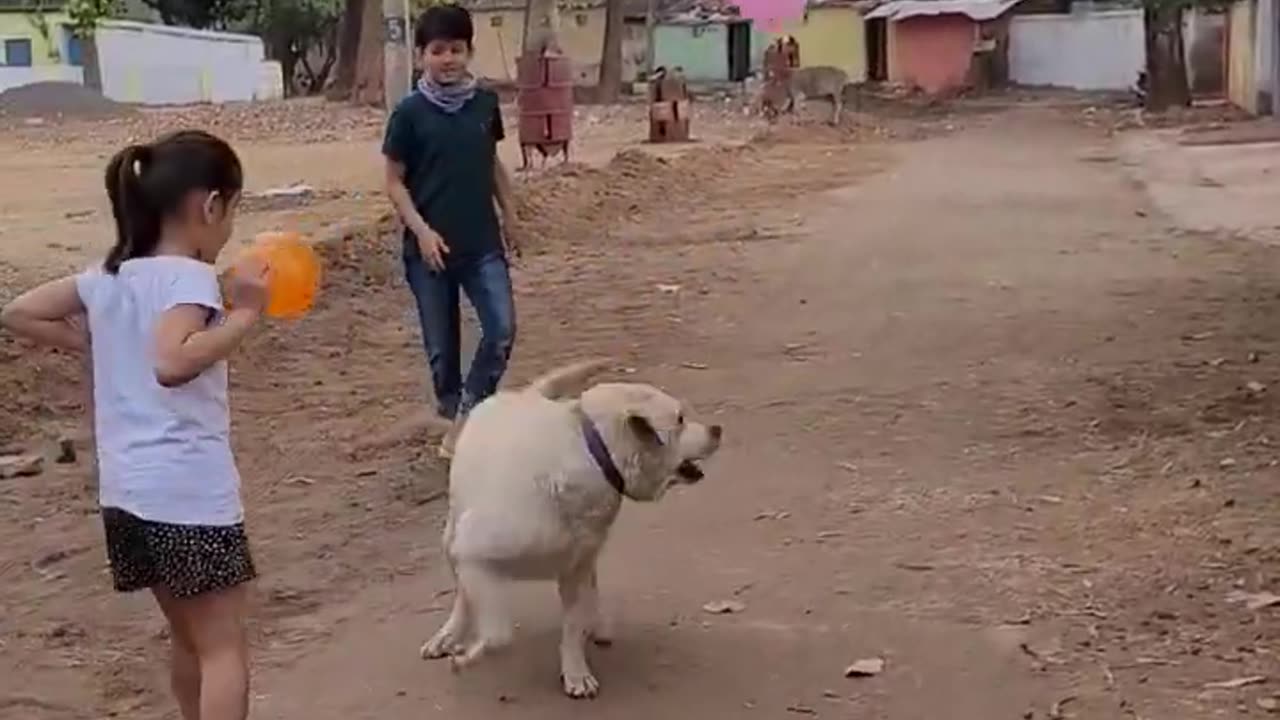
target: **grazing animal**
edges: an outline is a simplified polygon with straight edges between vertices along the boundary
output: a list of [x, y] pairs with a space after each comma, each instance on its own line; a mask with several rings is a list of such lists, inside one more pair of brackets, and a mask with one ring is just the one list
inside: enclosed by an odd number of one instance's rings
[[844, 91], [849, 82], [847, 73], [839, 68], [828, 66], [814, 66], [793, 70], [787, 82], [787, 111], [794, 111], [798, 102], [808, 99], [829, 98], [832, 104], [832, 114], [830, 123], [834, 125], [839, 124], [844, 102], [843, 97]]

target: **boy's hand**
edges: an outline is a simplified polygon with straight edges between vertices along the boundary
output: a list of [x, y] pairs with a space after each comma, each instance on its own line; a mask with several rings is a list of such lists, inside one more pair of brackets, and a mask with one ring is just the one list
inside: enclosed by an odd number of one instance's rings
[[424, 226], [413, 230], [418, 243], [421, 254], [427, 261], [429, 266], [436, 272], [442, 272], [445, 268], [445, 258], [449, 253], [449, 249], [441, 236], [429, 227]]
[[524, 244], [524, 236], [523, 229], [514, 218], [508, 218], [504, 220], [502, 227], [502, 237], [505, 253], [509, 259], [519, 259], [522, 254], [522, 248]]

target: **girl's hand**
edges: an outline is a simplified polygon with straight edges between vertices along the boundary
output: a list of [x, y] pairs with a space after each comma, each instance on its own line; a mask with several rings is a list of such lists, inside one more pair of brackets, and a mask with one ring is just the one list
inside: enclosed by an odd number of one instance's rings
[[88, 349], [88, 328], [82, 317], [86, 311], [77, 290], [75, 277], [66, 277], [42, 285], [18, 297], [0, 311], [0, 325], [19, 336], [38, 343], [68, 350], [82, 352]]
[[237, 262], [231, 271], [228, 281], [228, 298], [233, 309], [248, 311], [259, 314], [264, 310], [269, 298], [268, 286], [269, 274], [267, 264], [260, 258], [248, 256]]

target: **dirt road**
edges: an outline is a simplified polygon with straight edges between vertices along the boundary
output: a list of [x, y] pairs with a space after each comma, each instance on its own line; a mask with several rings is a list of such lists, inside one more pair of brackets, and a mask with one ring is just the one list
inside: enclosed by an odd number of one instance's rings
[[[1182, 458], [1161, 477], [1133, 467], [1165, 433], [1149, 427], [1110, 428], [1133, 407], [1112, 402], [1116, 375], [1164, 373], [1190, 353], [1181, 336], [1212, 330], [1212, 318], [1187, 325], [1186, 308], [1223, 280], [1212, 239], [1170, 236], [1160, 221], [1145, 218], [1146, 199], [1120, 168], [1090, 158], [1101, 140], [1041, 116], [1008, 118], [958, 135], [895, 148], [892, 169], [853, 185], [814, 195], [789, 208], [802, 219], [794, 236], [727, 246], [695, 260], [706, 269], [700, 288], [683, 289], [677, 312], [688, 341], [643, 349], [644, 372], [684, 394], [730, 428], [731, 439], [710, 481], [655, 508], [630, 508], [604, 565], [605, 595], [621, 616], [618, 646], [595, 654], [606, 695], [587, 707], [557, 697], [553, 592], [531, 588], [521, 595], [526, 639], [508, 657], [456, 679], [445, 666], [418, 661], [413, 651], [441, 619], [447, 580], [436, 570], [356, 592], [325, 645], [260, 683], [263, 718], [524, 717], [768, 717], [999, 718], [1058, 712], [1075, 717], [1205, 717], [1183, 703], [1235, 706], [1233, 697], [1200, 696], [1200, 683], [1276, 669], [1273, 656], [1212, 659], [1213, 653], [1167, 655], [1185, 631], [1148, 625], [1200, 625], [1178, 578], [1222, 586], [1180, 563], [1220, 547], [1168, 547], [1168, 534], [1191, 529], [1170, 508], [1190, 486], [1206, 459]], [[862, 681], [841, 677], [848, 663], [868, 656], [888, 659], [885, 675]], [[699, 608], [726, 597], [747, 605], [742, 615], [712, 617]], [[429, 554], [435, 528], [423, 528], [418, 543]]]
[[[627, 153], [602, 170], [579, 170], [535, 184], [534, 196], [560, 198], [566, 209], [534, 218], [550, 242], [518, 272], [523, 327], [515, 380], [570, 357], [607, 352], [727, 426], [727, 443], [705, 482], [652, 507], [627, 507], [602, 568], [605, 603], [618, 617], [616, 646], [592, 655], [604, 692], [595, 703], [572, 703], [558, 695], [554, 590], [537, 585], [513, 591], [522, 627], [512, 652], [459, 676], [416, 657], [418, 646], [442, 619], [448, 585], [437, 558], [442, 472], [402, 421], [421, 407], [424, 379], [393, 251], [362, 237], [331, 251], [332, 283], [313, 317], [259, 337], [235, 371], [238, 443], [262, 566], [256, 717], [267, 719], [788, 717], [986, 720], [1031, 717], [1183, 719], [1261, 714], [1277, 687], [1264, 679], [1221, 690], [1205, 684], [1278, 674], [1275, 610], [1247, 610], [1243, 594], [1276, 589], [1280, 537], [1274, 528], [1276, 405], [1266, 387], [1280, 379], [1275, 251], [1243, 240], [1180, 231], [1154, 207], [1105, 137], [1045, 110], [969, 118], [925, 141], [850, 144], [819, 130], [733, 150], [708, 148], [668, 162]], [[84, 479], [64, 471], [23, 492], [5, 487], [0, 522], [15, 562], [3, 568], [5, 617], [0, 708], [32, 709], [24, 717], [170, 716], [156, 669], [164, 641], [144, 598], [113, 598], [96, 615], [87, 608], [107, 597]], [[22, 408], [34, 418], [70, 408], [66, 363], [45, 361], [20, 390], [44, 400]], [[873, 656], [887, 661], [879, 677], [845, 679], [846, 665]], [[742, 613], [710, 616], [701, 606], [729, 598], [744, 604]]]

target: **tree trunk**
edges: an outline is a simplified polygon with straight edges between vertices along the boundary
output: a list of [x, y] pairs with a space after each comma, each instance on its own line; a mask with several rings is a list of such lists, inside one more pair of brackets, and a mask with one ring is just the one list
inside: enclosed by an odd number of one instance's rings
[[308, 90], [310, 95], [318, 95], [326, 91], [326, 86], [336, 62], [336, 29], [331, 29], [326, 35], [322, 44], [318, 49], [324, 54], [318, 69], [313, 67], [311, 62], [313, 48], [309, 47], [307, 51], [301, 54], [299, 61], [303, 70], [306, 74], [309, 84]]
[[360, 43], [361, 27], [364, 11], [365, 0], [345, 0], [337, 37], [337, 58], [333, 83], [326, 93], [331, 100], [346, 100], [350, 98], [355, 81]]
[[297, 71], [298, 56], [292, 52], [288, 52], [278, 60], [281, 64], [284, 92], [286, 97], [292, 97], [298, 95], [297, 79], [296, 75]]
[[325, 89], [337, 61], [336, 38], [336, 32], [330, 32], [330, 38], [326, 43], [324, 60], [319, 71], [314, 73], [312, 93], [317, 95], [322, 93]]
[[1191, 104], [1182, 30], [1183, 13], [1181, 4], [1168, 0], [1149, 0], [1143, 11], [1146, 30], [1147, 78], [1146, 109], [1157, 112], [1174, 107], [1185, 107]]
[[83, 82], [86, 87], [98, 92], [102, 92], [102, 84], [101, 69], [96, 41], [96, 31], [87, 32], [81, 39], [81, 43]]
[[277, 29], [274, 33], [269, 33], [263, 38], [268, 50], [268, 59], [274, 60], [280, 63], [282, 72], [283, 90], [286, 97], [291, 97], [297, 94], [296, 75], [298, 57], [293, 48], [291, 39]]
[[383, 29], [383, 13], [381, 0], [364, 0], [355, 76], [350, 99], [353, 103], [377, 106], [383, 105], [384, 69], [385, 59]]
[[648, 0], [646, 10], [645, 44], [645, 64], [644, 69], [646, 82], [652, 78], [656, 65], [655, 40], [657, 0]]
[[623, 65], [622, 50], [625, 25], [624, 15], [625, 9], [623, 0], [607, 0], [605, 28], [598, 83], [598, 102], [613, 103], [620, 99], [622, 82]]

